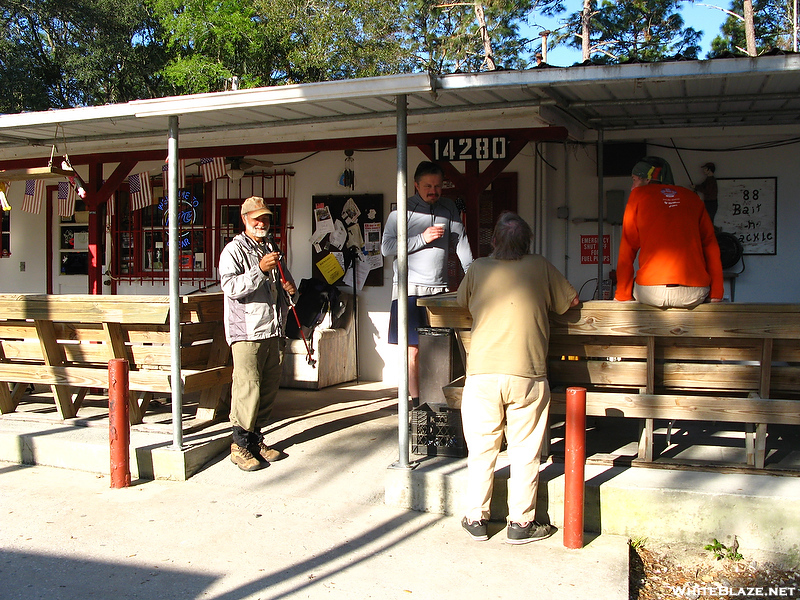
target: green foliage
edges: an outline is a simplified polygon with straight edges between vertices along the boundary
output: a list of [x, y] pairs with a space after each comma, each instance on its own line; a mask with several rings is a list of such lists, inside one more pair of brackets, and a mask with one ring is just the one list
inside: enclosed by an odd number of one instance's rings
[[466, 2], [458, 0], [407, 0], [403, 5], [403, 31], [408, 51], [413, 60], [413, 69], [438, 74], [452, 72], [471, 72], [486, 70], [489, 66], [487, 54], [476, 13], [476, 4], [482, 7], [488, 35], [491, 41], [492, 58], [498, 67], [515, 69], [528, 67], [523, 55], [537, 42], [520, 37], [519, 26], [537, 11], [543, 14], [553, 14], [563, 10], [563, 0], [486, 0], [482, 2]]
[[644, 548], [649, 538], [643, 537], [635, 537], [630, 540], [630, 545], [633, 549], [638, 550]]
[[156, 74], [166, 58], [159, 42], [159, 25], [137, 0], [85, 0], [76, 4], [57, 2], [53, 0], [9, 0], [0, 11], [0, 68], [3, 73], [4, 93], [0, 98], [0, 112], [14, 112], [110, 103], [164, 95], [163, 83]]
[[[776, 47], [790, 51], [793, 42], [792, 33], [792, 26], [791, 3], [784, 0], [753, 0], [754, 18], [754, 27], [757, 55]], [[727, 53], [746, 55], [746, 47], [745, 28], [743, 19], [729, 15], [722, 27], [722, 34], [714, 38], [711, 47], [710, 57], [717, 56]], [[732, 0], [730, 11], [743, 16], [743, 0]]]
[[[595, 0], [590, 3], [590, 57], [597, 62], [618, 63], [637, 61], [654, 62], [678, 56], [692, 59], [698, 56], [701, 33], [690, 27], [684, 27], [684, 22], [678, 11], [682, 0], [631, 0], [624, 2], [604, 0], [600, 4]], [[574, 47], [581, 47], [581, 12], [571, 14], [567, 19], [568, 34], [561, 37]]]
[[714, 538], [712, 543], [704, 546], [704, 549], [711, 552], [717, 560], [722, 560], [726, 558], [733, 561], [739, 561], [743, 560], [743, 556], [738, 551], [738, 544], [735, 543], [733, 547], [729, 548], [724, 544]]
[[164, 71], [165, 77], [176, 86], [190, 93], [228, 89], [235, 79], [239, 87], [249, 87], [372, 76], [406, 70], [397, 37], [398, 10], [395, 4], [370, 0], [188, 0], [151, 0], [155, 11], [164, 25], [166, 42], [174, 56]]

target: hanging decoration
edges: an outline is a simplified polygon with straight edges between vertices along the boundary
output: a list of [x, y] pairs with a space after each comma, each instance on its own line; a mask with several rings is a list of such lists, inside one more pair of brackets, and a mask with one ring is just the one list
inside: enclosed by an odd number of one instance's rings
[[204, 183], [208, 183], [226, 175], [225, 157], [215, 157], [213, 158], [202, 158], [200, 162], [200, 171], [203, 177]]
[[7, 196], [9, 192], [10, 188], [10, 181], [0, 181], [0, 206], [3, 211], [11, 211], [11, 206], [8, 201]]
[[44, 180], [38, 179], [34, 180], [27, 180], [23, 200], [22, 211], [36, 214], [40, 213], [44, 192]]
[[153, 204], [153, 194], [149, 175], [146, 171], [138, 174], [129, 176], [130, 205], [132, 211], [148, 207]]
[[338, 182], [340, 186], [354, 190], [355, 186], [354, 163], [353, 154], [353, 150], [345, 150], [345, 167], [340, 177]]

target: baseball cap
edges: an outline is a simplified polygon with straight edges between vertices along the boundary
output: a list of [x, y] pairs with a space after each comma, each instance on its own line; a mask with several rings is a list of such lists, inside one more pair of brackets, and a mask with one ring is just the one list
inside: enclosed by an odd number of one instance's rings
[[631, 174], [645, 179], [649, 179], [655, 182], [671, 185], [674, 185], [674, 180], [669, 163], [664, 158], [650, 156], [646, 156], [634, 165]]
[[261, 197], [251, 196], [244, 201], [241, 207], [241, 215], [248, 214], [252, 218], [256, 218], [265, 214], [273, 215], [272, 211], [267, 206], [265, 200]]

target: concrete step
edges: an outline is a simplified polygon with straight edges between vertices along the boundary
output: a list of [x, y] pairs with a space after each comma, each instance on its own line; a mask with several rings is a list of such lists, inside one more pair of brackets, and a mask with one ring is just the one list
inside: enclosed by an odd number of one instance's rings
[[[741, 552], [747, 556], [794, 566], [800, 565], [800, 478], [785, 476], [587, 465], [585, 473], [584, 531], [634, 538], [644, 538], [685, 544], [701, 548], [716, 538], [729, 546], [737, 535]], [[392, 506], [450, 515], [460, 515], [459, 500], [466, 488], [467, 466], [465, 458], [411, 456], [419, 462], [415, 469], [389, 469], [386, 478], [386, 503]], [[536, 518], [548, 517], [553, 524], [563, 528], [564, 514], [564, 464], [550, 462], [542, 465]], [[493, 519], [504, 519], [507, 514], [506, 494], [509, 471], [507, 457], [501, 453], [496, 476], [491, 510]]]

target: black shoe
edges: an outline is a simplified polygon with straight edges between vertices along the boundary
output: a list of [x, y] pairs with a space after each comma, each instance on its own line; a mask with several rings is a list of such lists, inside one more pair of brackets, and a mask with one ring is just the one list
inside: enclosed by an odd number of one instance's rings
[[556, 528], [549, 524], [542, 524], [532, 521], [525, 525], [514, 522], [510, 522], [507, 528], [507, 543], [517, 545], [531, 542], [548, 538], [556, 532]]
[[470, 521], [466, 516], [462, 518], [461, 524], [464, 530], [476, 541], [484, 541], [488, 540], [486, 520], [482, 519], [477, 521]]

